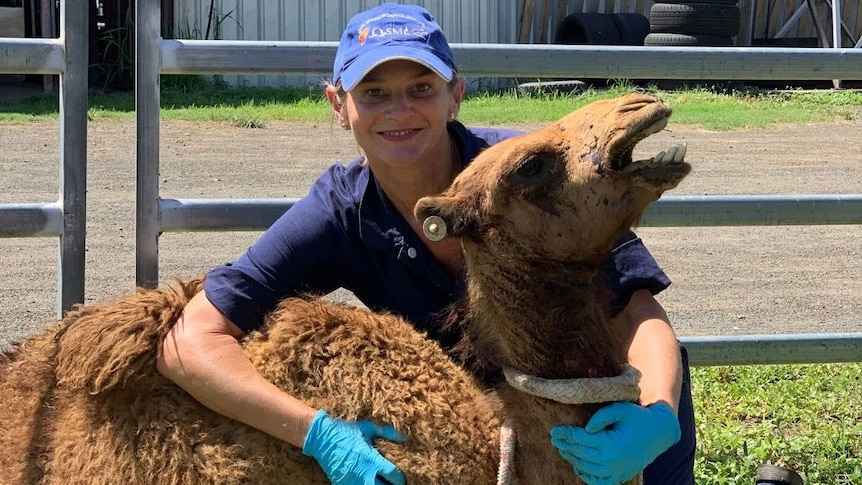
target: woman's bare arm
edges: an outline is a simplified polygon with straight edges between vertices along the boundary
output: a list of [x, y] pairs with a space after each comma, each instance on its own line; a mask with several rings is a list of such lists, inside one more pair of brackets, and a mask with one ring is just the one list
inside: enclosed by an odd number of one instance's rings
[[645, 406], [659, 402], [667, 403], [676, 413], [678, 409], [683, 373], [678, 340], [669, 322], [668, 315], [648, 290], [638, 290], [634, 294], [622, 314], [631, 324], [628, 358], [630, 364], [641, 371], [642, 376], [640, 381], [641, 393], [640, 403]]
[[317, 410], [292, 397], [264, 379], [245, 355], [239, 343], [244, 331], [228, 320], [206, 297], [202, 291], [190, 300], [182, 315], [164, 340], [157, 364], [159, 372], [182, 388], [205, 406], [218, 413], [246, 424], [300, 448]]

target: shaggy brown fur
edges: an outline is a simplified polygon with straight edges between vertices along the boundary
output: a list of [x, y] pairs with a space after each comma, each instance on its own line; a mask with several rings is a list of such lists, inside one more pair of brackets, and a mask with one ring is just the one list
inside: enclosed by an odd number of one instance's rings
[[[627, 322], [606, 317], [605, 287], [596, 275], [620, 234], [638, 220], [646, 206], [686, 177], [691, 167], [685, 162], [658, 163], [651, 160], [632, 162], [632, 150], [638, 141], [664, 128], [671, 113], [670, 107], [646, 95], [633, 94], [617, 99], [596, 102], [528, 136], [507, 140], [488, 149], [458, 177], [450, 188], [438, 196], [421, 199], [415, 209], [420, 219], [434, 215], [442, 218], [451, 234], [461, 237], [466, 260], [468, 289], [466, 316], [460, 319], [466, 338], [462, 349], [477, 356], [487, 368], [513, 367], [524, 373], [549, 379], [616, 376], [626, 361]], [[549, 428], [562, 423], [583, 425], [600, 405], [566, 405], [521, 393], [504, 384], [497, 389], [507, 415], [515, 419], [517, 436], [516, 467], [519, 483], [579, 483], [570, 466], [549, 443]]]
[[[139, 290], [134, 296], [100, 306], [76, 308], [58, 326], [17, 346], [3, 356], [0, 389], [4, 404], [0, 409], [0, 466], [4, 471], [3, 484], [113, 484], [120, 483], [163, 484], [322, 484], [329, 483], [314, 461], [302, 455], [298, 449], [208, 410], [155, 371], [156, 349], [190, 298], [201, 288], [198, 281], [159, 290]], [[295, 298], [286, 300], [268, 316], [263, 331], [250, 334], [242, 343], [248, 356], [266, 378], [297, 397], [347, 419], [367, 418], [391, 423], [411, 437], [407, 444], [379, 443], [379, 449], [405, 469], [410, 483], [482, 483], [494, 481], [496, 467], [499, 423], [483, 390], [433, 343], [401, 319], [328, 302]], [[446, 425], [454, 420], [462, 420], [460, 426]]]
[[[688, 164], [631, 163], [631, 148], [641, 138], [661, 128], [671, 110], [645, 95], [591, 104], [541, 131], [487, 149], [441, 197], [423, 199], [417, 206], [419, 216], [438, 214], [463, 241], [468, 266], [469, 294], [460, 314], [465, 316], [465, 348], [473, 350], [487, 368], [510, 366], [546, 378], [614, 375], [625, 360], [622, 327], [604, 317], [594, 276], [618, 234], [636, 220], [646, 205], [679, 182], [688, 171]], [[0, 355], [0, 482], [14, 484], [91, 484], [136, 483], [159, 484], [327, 484], [318, 466], [295, 448], [206, 409], [155, 371], [155, 360], [160, 343], [201, 282], [195, 281], [157, 290], [138, 290], [133, 296], [111, 303], [72, 310], [59, 324]], [[260, 330], [241, 342], [248, 356], [264, 376], [284, 390], [336, 416], [390, 423], [410, 436], [407, 443], [377, 442], [382, 453], [405, 471], [409, 484], [479, 484], [496, 482], [500, 416], [512, 416], [517, 424], [516, 472], [520, 483], [581, 483], [549, 443], [548, 428], [556, 423], [583, 423], [593, 408], [573, 408], [514, 392], [505, 384], [490, 394], [434, 344], [401, 319], [313, 299], [292, 298], [281, 303]]]

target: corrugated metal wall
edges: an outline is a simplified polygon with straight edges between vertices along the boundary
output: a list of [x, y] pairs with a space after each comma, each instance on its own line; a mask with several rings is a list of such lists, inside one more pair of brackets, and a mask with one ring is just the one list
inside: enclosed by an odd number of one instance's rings
[[[556, 28], [565, 16], [575, 12], [640, 13], [648, 16], [653, 0], [416, 0], [395, 2], [422, 5], [434, 14], [452, 43], [544, 43], [554, 38]], [[214, 0], [214, 21], [209, 30], [214, 38], [240, 40], [337, 41], [345, 24], [354, 14], [382, 3], [385, 0], [282, 0], [277, 2], [260, 0]], [[736, 45], [752, 45], [752, 39], [773, 38], [780, 33], [783, 38], [817, 38], [817, 33], [805, 0], [741, 0], [742, 26]], [[210, 0], [175, 0], [176, 37], [201, 39], [206, 34]], [[323, 79], [293, 76], [224, 76], [229, 83], [261, 86], [272, 85], [309, 85], [322, 83]], [[859, 0], [842, 0], [842, 21], [851, 35], [844, 35], [843, 46], [852, 48], [862, 35], [862, 11]], [[816, 0], [817, 10], [827, 37], [831, 43], [831, 7], [823, 0]], [[471, 88], [499, 86], [501, 80], [472, 80]], [[796, 22], [782, 29], [801, 5], [804, 9]], [[525, 17], [524, 12], [533, 14]]]
[[[218, 38], [233, 40], [324, 41], [338, 41], [344, 27], [350, 18], [357, 13], [385, 2], [381, 0], [284, 0], [276, 2], [260, 0], [214, 0], [214, 16], [220, 26]], [[453, 1], [449, 0], [428, 0], [424, 1], [400, 1], [395, 3], [422, 5], [434, 14], [451, 43], [510, 43], [515, 41], [517, 18], [517, 3], [494, 0]], [[177, 37], [201, 39], [205, 33], [210, 5], [209, 0], [175, 0], [175, 17], [177, 24]], [[310, 85], [322, 83], [323, 79], [304, 76], [223, 76], [229, 83], [260, 86], [275, 85]]]

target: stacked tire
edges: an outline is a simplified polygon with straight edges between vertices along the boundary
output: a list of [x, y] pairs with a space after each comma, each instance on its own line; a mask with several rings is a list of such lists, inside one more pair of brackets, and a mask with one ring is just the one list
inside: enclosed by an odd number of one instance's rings
[[592, 13], [577, 13], [567, 16], [558, 27], [554, 39], [554, 44], [585, 45], [643, 45], [645, 37], [649, 34], [651, 28], [648, 20], [644, 15], [633, 13], [616, 13], [612, 14]]
[[[649, 18], [639, 13], [615, 13], [609, 14], [584, 12], [570, 14], [564, 18], [557, 28], [553, 40], [553, 44], [582, 45], [627, 45], [642, 46], [645, 38], [650, 32]], [[518, 85], [518, 91], [527, 94], [534, 94], [539, 92], [554, 93], [568, 93], [585, 90], [590, 84], [601, 83], [607, 83], [607, 79], [582, 79], [576, 80], [562, 79], [522, 83]]]
[[687, 1], [675, 0], [662, 0], [653, 4], [649, 14], [650, 32], [644, 39], [644, 46], [734, 46], [734, 37], [739, 34], [741, 19], [741, 12], [736, 0]]

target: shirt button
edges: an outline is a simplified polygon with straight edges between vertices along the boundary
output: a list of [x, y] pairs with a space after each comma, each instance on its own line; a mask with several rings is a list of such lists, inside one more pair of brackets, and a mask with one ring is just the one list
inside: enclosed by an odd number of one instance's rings
[[412, 259], [416, 257], [417, 253], [417, 252], [414, 247], [410, 247], [407, 251], [407, 255]]

